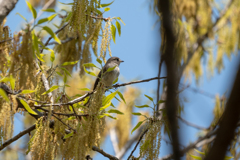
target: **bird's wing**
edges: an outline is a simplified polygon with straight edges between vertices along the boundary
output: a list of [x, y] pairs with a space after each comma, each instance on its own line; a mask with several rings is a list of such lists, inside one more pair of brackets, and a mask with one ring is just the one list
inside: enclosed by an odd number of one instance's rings
[[[102, 73], [105, 73], [107, 71], [106, 67], [107, 69], [106, 64], [101, 71], [99, 73], [96, 80], [95, 81], [93, 90], [95, 90], [99, 82], [101, 77], [102, 77]], [[102, 72], [102, 70], [103, 70], [103, 71]]]

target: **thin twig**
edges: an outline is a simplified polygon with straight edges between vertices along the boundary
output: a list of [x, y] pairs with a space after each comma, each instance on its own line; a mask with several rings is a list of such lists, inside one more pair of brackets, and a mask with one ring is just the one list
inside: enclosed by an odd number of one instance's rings
[[53, 69], [49, 76], [46, 78], [49, 79], [50, 78], [57, 68], [58, 66], [57, 64]]
[[57, 119], [66, 126], [70, 129], [74, 131], [76, 134], [76, 130], [74, 129], [70, 126], [62, 121], [61, 119], [54, 115], [51, 115]]
[[127, 160], [131, 160], [130, 159], [132, 155], [136, 149], [138, 145], [142, 139], [144, 135], [148, 132], [148, 129], [146, 129], [142, 134], [134, 148], [129, 156]]
[[206, 130], [207, 128], [199, 126], [190, 122], [189, 122], [181, 117], [179, 116], [176, 117], [181, 120], [181, 121], [187, 125], [195, 128], [201, 130]]

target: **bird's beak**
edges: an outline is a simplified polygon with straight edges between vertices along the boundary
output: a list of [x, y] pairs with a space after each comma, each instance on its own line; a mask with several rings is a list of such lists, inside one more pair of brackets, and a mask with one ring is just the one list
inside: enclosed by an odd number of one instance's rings
[[125, 62], [121, 60], [120, 60], [120, 62]]

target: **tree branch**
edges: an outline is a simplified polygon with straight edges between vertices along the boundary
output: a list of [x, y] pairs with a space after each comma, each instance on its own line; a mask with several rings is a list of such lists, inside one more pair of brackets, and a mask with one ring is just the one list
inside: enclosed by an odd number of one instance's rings
[[0, 0], [0, 24], [1, 24], [6, 16], [13, 10], [15, 6], [18, 1], [19, 0]]
[[17, 140], [23, 136], [24, 135], [32, 131], [36, 128], [36, 125], [35, 124], [30, 127], [21, 132], [15, 136], [3, 143], [1, 147], [0, 145], [0, 150], [4, 149], [5, 147], [9, 145], [13, 142]]
[[97, 148], [99, 147], [93, 146], [92, 149], [93, 151], [97, 151], [98, 152], [104, 156], [110, 159], [111, 160], [120, 160], [118, 158], [111, 155], [105, 152], [101, 149]]

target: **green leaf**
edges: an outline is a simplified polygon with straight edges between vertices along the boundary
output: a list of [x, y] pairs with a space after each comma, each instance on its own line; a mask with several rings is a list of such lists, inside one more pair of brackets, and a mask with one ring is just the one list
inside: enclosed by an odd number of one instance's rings
[[131, 134], [138, 128], [140, 127], [143, 122], [144, 121], [142, 121], [138, 122], [138, 123], [133, 129], [131, 132]]
[[48, 22], [52, 21], [58, 14], [56, 13], [48, 17]]
[[117, 83], [118, 82], [118, 78], [116, 78], [113, 82], [113, 84]]
[[116, 17], [116, 19], [120, 20], [124, 25], [125, 25], [125, 24], [121, 18], [120, 17]]
[[29, 113], [33, 115], [38, 115], [36, 112], [31, 109], [27, 102], [21, 99], [19, 99], [21, 103], [27, 111]]
[[138, 112], [137, 113], [133, 112], [132, 114], [137, 116], [141, 116], [142, 114]]
[[112, 99], [116, 96], [117, 92], [117, 91], [114, 92], [105, 97], [102, 102], [102, 106], [104, 106], [110, 102], [111, 102]]
[[73, 61], [71, 62], [65, 62], [61, 65], [63, 66], [70, 65], [75, 65], [75, 64], [79, 62], [77, 61]]
[[122, 99], [125, 104], [126, 104], [126, 102], [124, 98], [124, 97], [121, 92], [117, 91], [117, 93], [121, 99]]
[[17, 12], [16, 14], [20, 16], [27, 22], [27, 20], [24, 16]]
[[32, 6], [30, 2], [26, 1], [27, 4], [29, 8], [32, 13], [34, 19], [36, 19], [37, 15], [37, 13], [33, 6]]
[[84, 66], [84, 71], [88, 74], [93, 75], [91, 76], [96, 76], [95, 73], [91, 72], [87, 70], [86, 69]]
[[51, 62], [54, 62], [55, 58], [55, 56], [54, 52], [55, 51], [51, 52], [50, 58]]
[[65, 3], [58, 1], [60, 4], [67, 5], [73, 5], [75, 3]]
[[97, 69], [97, 66], [92, 63], [86, 63], [82, 65], [85, 67], [96, 67]]
[[98, 57], [97, 60], [97, 62], [100, 64], [102, 64], [102, 59], [101, 61]]
[[101, 4], [98, 8], [101, 8], [106, 7], [112, 4], [114, 1], [110, 2], [112, 3], [105, 4]]
[[157, 104], [165, 103], [167, 101], [163, 100], [159, 100]]
[[109, 114], [103, 113], [105, 114], [103, 115], [116, 120], [117, 118], [114, 117]]
[[43, 12], [56, 12], [55, 9], [51, 8], [47, 8], [49, 9], [42, 9]]
[[66, 17], [65, 21], [69, 21], [72, 16], [72, 12], [69, 12], [67, 17]]
[[32, 93], [37, 91], [34, 90], [24, 90], [20, 93], [23, 94], [27, 94]]
[[153, 102], [153, 98], [145, 94], [144, 96], [148, 98], [149, 100]]
[[113, 71], [117, 66], [116, 64], [116, 66], [109, 68], [108, 69], [105, 73], [108, 72]]
[[63, 76], [62, 75], [60, 72], [56, 71], [56, 72], [59, 76]]
[[53, 86], [47, 91], [42, 94], [43, 95], [47, 94], [59, 88], [59, 86], [55, 85]]
[[47, 22], [48, 20], [48, 18], [41, 18], [43, 19], [39, 19], [37, 23], [37, 24], [41, 24]]
[[67, 81], [67, 76], [65, 71], [64, 73], [64, 77], [63, 80], [65, 84]]
[[47, 26], [44, 26], [43, 29], [44, 30], [51, 35], [51, 36], [57, 43], [61, 44], [61, 41], [60, 40], [52, 30], [52, 29]]
[[225, 156], [224, 160], [228, 160], [233, 158], [235, 157], [229, 156]]
[[15, 87], [15, 80], [12, 76], [11, 74], [9, 80], [11, 88], [13, 91]]
[[90, 89], [86, 88], [82, 88], [79, 90], [88, 91], [92, 91]]
[[119, 22], [117, 21], [116, 20], [116, 25], [118, 32], [119, 36], [121, 36], [121, 26]]
[[198, 160], [202, 160], [203, 159], [199, 156], [197, 156], [189, 154], [191, 157]]
[[111, 109], [107, 112], [110, 113], [114, 113], [124, 115], [122, 114], [125, 114], [120, 111], [115, 109]]
[[70, 133], [65, 135], [63, 139], [66, 139], [73, 136], [73, 132]]
[[114, 25], [112, 23], [111, 28], [111, 32], [114, 43], [116, 43], [116, 29]]
[[200, 154], [205, 155], [205, 153], [197, 150], [198, 149], [193, 149]]
[[71, 75], [69, 71], [65, 68], [63, 67], [61, 67], [59, 68], [63, 70], [65, 74], [69, 75], [71, 78]]
[[101, 111], [107, 108], [111, 105], [111, 101], [105, 105], [104, 106], [100, 108], [100, 112]]
[[111, 8], [107, 7], [103, 10], [106, 12], [110, 10], [110, 9]]
[[0, 94], [8, 103], [10, 101], [5, 91], [1, 88], [0, 89]]
[[72, 87], [66, 84], [64, 85], [67, 87]]
[[38, 39], [36, 35], [35, 36], [35, 32], [33, 29], [32, 33], [33, 47], [35, 51], [35, 53], [37, 57], [40, 61], [45, 62], [43, 59], [41, 54], [40, 53], [38, 45]]
[[145, 105], [137, 106], [136, 104], [135, 107], [140, 108], [146, 108], [151, 106]]

